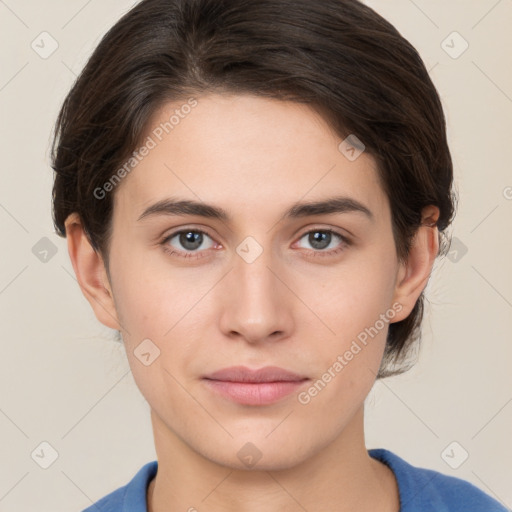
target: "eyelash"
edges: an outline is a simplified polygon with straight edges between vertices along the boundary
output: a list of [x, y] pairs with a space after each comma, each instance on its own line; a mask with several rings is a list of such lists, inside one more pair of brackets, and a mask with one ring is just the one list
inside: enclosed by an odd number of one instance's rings
[[[198, 258], [206, 257], [200, 254], [207, 251], [194, 251], [190, 252], [182, 251], [177, 251], [171, 248], [167, 245], [170, 240], [183, 233], [199, 233], [213, 239], [206, 231], [196, 228], [192, 229], [183, 229], [175, 232], [165, 237], [160, 243], [167, 254], [183, 258]], [[351, 244], [350, 240], [345, 236], [331, 229], [321, 229], [317, 228], [308, 231], [302, 234], [299, 238], [300, 241], [305, 236], [317, 232], [326, 233], [337, 236], [342, 242], [341, 247], [327, 251], [323, 250], [311, 250], [313, 257], [333, 257], [342, 251]]]

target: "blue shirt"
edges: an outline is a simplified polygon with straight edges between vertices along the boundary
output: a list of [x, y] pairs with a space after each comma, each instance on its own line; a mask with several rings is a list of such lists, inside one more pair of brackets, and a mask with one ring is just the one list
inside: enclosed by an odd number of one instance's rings
[[[472, 484], [460, 478], [449, 476], [433, 470], [413, 466], [389, 450], [380, 448], [367, 450], [370, 456], [386, 464], [394, 473], [398, 484], [400, 499], [400, 512], [511, 512], [497, 501]], [[107, 495], [82, 512], [147, 512], [146, 501], [147, 486], [156, 474], [158, 465], [157, 461], [152, 461], [144, 465], [128, 484]]]

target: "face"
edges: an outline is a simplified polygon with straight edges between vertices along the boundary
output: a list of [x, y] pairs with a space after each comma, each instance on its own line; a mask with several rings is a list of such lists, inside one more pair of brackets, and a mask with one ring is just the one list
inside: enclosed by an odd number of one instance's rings
[[[213, 462], [243, 468], [242, 454], [262, 456], [259, 468], [287, 468], [308, 458], [339, 437], [352, 421], [374, 383], [382, 357], [389, 323], [404, 317], [396, 300], [396, 285], [400, 270], [392, 233], [391, 212], [372, 157], [364, 152], [354, 160], [338, 148], [342, 141], [318, 114], [305, 105], [242, 95], [212, 95], [197, 97], [197, 105], [167, 134], [158, 130], [180, 105], [168, 104], [154, 115], [147, 133], [156, 144], [115, 190], [112, 241], [110, 251], [111, 288], [117, 318], [134, 378], [161, 428]], [[237, 365], [253, 370], [271, 366], [293, 373], [293, 378], [279, 371], [262, 376], [266, 383], [240, 382], [245, 376], [235, 372], [214, 376], [216, 372]], [[161, 201], [196, 201], [201, 208], [184, 207], [150, 208]], [[301, 208], [304, 204], [321, 203], [338, 198], [335, 207]], [[216, 208], [226, 216], [212, 215]]]

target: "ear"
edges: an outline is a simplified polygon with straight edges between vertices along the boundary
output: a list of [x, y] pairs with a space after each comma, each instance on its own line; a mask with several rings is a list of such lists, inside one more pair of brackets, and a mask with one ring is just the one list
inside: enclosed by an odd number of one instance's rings
[[439, 209], [432, 205], [424, 208], [422, 212], [422, 224], [418, 229], [412, 241], [409, 253], [406, 261], [399, 264], [393, 302], [402, 304], [402, 310], [394, 317], [393, 322], [397, 322], [406, 318], [411, 312], [428, 281], [436, 257], [439, 251], [439, 247], [438, 230], [436, 224], [439, 214]]
[[103, 324], [119, 331], [119, 324], [111, 287], [102, 257], [93, 248], [85, 232], [80, 218], [77, 213], [72, 213], [66, 218], [65, 225], [69, 255], [79, 284], [82, 292], [90, 304], [98, 320]]

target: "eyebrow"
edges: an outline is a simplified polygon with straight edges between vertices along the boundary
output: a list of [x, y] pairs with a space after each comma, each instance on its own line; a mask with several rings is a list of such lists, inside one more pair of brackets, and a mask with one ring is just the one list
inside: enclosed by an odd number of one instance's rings
[[[171, 216], [192, 215], [228, 222], [230, 221], [230, 217], [226, 210], [220, 207], [193, 200], [173, 198], [168, 198], [161, 200], [146, 208], [138, 218], [137, 222], [149, 217], [161, 215]], [[316, 201], [296, 203], [289, 208], [282, 217], [285, 219], [291, 219], [319, 215], [326, 215], [355, 212], [364, 214], [370, 220], [374, 221], [374, 216], [370, 209], [358, 201], [352, 198], [343, 196], [339, 196]]]

